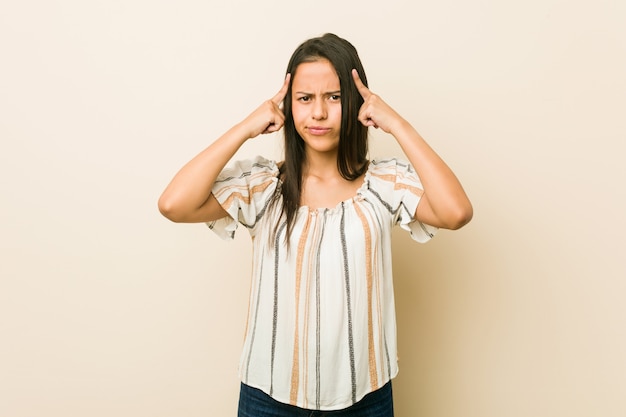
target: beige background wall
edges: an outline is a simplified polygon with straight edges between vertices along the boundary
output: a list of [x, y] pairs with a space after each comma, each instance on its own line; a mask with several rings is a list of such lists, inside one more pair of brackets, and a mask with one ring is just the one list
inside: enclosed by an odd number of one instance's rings
[[[429, 245], [412, 244], [401, 231], [394, 236], [400, 340], [401, 373], [395, 383], [397, 415], [405, 417], [481, 417], [626, 416], [625, 198], [626, 82], [626, 3], [616, 0], [445, 1], [359, 2], [76, 0], [27, 0], [0, 4], [0, 417], [234, 416], [238, 392], [237, 367], [248, 294], [249, 244], [245, 231], [229, 244], [221, 241], [201, 225], [174, 225], [158, 215], [155, 200], [179, 166], [279, 89], [290, 52], [303, 40], [330, 30], [351, 40], [361, 53], [372, 88], [412, 122], [458, 173], [475, 205], [475, 220], [459, 232], [442, 231]], [[280, 155], [278, 138], [266, 137], [246, 145], [237, 156]], [[376, 155], [400, 155], [393, 138], [374, 133], [372, 140]]]

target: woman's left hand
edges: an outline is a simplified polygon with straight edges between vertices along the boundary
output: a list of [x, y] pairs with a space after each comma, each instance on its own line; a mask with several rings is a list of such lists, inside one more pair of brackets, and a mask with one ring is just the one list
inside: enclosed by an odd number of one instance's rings
[[358, 91], [364, 100], [359, 112], [358, 119], [363, 125], [381, 129], [387, 133], [393, 134], [393, 130], [396, 124], [402, 121], [402, 117], [378, 96], [370, 91], [363, 83], [360, 78], [356, 69], [352, 69], [352, 76]]
[[441, 158], [430, 147], [413, 127], [378, 96], [374, 94], [364, 85], [354, 68], [352, 74], [356, 86], [364, 101], [359, 112], [358, 119], [363, 125], [377, 127], [394, 136], [406, 155], [421, 181], [424, 192], [417, 207], [414, 218], [432, 226], [450, 229], [458, 229], [472, 219], [473, 211], [471, 204], [460, 183], [454, 174]]

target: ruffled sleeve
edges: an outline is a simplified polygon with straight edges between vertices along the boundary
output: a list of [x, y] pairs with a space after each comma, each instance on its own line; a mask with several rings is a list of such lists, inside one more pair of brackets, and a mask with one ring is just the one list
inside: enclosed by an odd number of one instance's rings
[[437, 233], [438, 228], [423, 223], [413, 218], [424, 191], [420, 179], [411, 164], [405, 161], [393, 158], [379, 161], [373, 161], [369, 176], [370, 188], [374, 189], [379, 199], [394, 216], [394, 223], [398, 225], [405, 230], [409, 231], [413, 239], [421, 243], [429, 241]]
[[250, 229], [252, 235], [258, 222], [265, 212], [274, 194], [278, 181], [279, 170], [275, 162], [258, 156], [253, 159], [237, 161], [223, 170], [215, 181], [212, 192], [219, 203], [230, 216], [207, 223], [208, 227], [224, 239], [233, 239], [239, 223]]

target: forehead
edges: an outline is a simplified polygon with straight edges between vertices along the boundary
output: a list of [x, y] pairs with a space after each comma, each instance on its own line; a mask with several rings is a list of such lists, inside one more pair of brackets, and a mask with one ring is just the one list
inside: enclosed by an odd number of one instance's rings
[[335, 69], [329, 61], [324, 59], [311, 62], [307, 62], [299, 64], [293, 77], [292, 90], [297, 91], [335, 90], [339, 90], [340, 83]]

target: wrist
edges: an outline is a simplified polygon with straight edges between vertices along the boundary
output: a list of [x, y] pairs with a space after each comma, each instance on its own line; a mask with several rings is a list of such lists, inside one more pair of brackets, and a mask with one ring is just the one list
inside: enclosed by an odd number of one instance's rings
[[231, 128], [231, 132], [240, 142], [242, 144], [255, 136], [246, 125], [245, 121], [238, 123]]
[[403, 136], [415, 130], [411, 124], [402, 117], [397, 117], [399, 118], [394, 119], [390, 126], [389, 132], [396, 138]]

